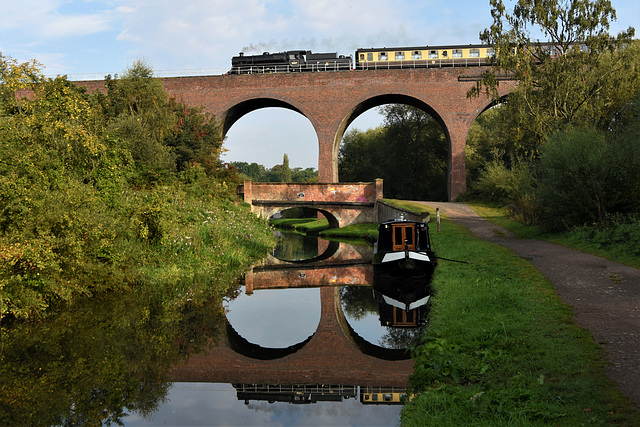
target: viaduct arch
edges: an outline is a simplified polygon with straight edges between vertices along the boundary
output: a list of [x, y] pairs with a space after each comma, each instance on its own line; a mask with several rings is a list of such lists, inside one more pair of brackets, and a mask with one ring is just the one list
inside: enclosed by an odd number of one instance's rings
[[[167, 91], [173, 96], [189, 105], [203, 107], [205, 111], [214, 114], [221, 123], [221, 131], [223, 137], [235, 122], [248, 113], [262, 108], [281, 107], [300, 113], [310, 121], [317, 135], [319, 147], [318, 169], [320, 182], [331, 183], [339, 182], [337, 160], [340, 143], [347, 127], [361, 114], [368, 109], [388, 103], [403, 103], [422, 109], [441, 124], [449, 145], [449, 164], [448, 193], [451, 200], [466, 190], [465, 148], [467, 136], [471, 125], [480, 113], [492, 105], [492, 101], [487, 97], [467, 98], [467, 92], [475, 84], [487, 67], [457, 68], [440, 68], [294, 73], [176, 77], [161, 79]], [[77, 82], [91, 90], [104, 90], [104, 81]], [[502, 94], [507, 94], [514, 83], [507, 81], [501, 83]]]

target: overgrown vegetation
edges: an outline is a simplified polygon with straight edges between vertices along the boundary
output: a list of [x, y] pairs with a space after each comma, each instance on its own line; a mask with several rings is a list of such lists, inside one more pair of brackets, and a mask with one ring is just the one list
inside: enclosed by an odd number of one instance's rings
[[[614, 37], [609, 34], [609, 23], [615, 19], [615, 11], [608, 0], [559, 2], [518, 1], [510, 12], [500, 0], [492, 0], [494, 24], [481, 34], [482, 41], [494, 45], [496, 50], [493, 67], [469, 94], [474, 97], [487, 92], [498, 105], [481, 115], [470, 131], [466, 156], [470, 191], [466, 198], [484, 201], [506, 207], [514, 218], [527, 224], [534, 224], [546, 231], [562, 232], [576, 228], [592, 227], [611, 229], [636, 225], [640, 206], [640, 42], [633, 39], [634, 29], [630, 28]], [[500, 81], [497, 76], [510, 75], [518, 84], [503, 100], [500, 96]], [[546, 38], [544, 43], [530, 36], [536, 31]]]
[[448, 151], [446, 138], [439, 123], [422, 110], [407, 105], [389, 104], [380, 108], [381, 114], [385, 117], [383, 126], [363, 132], [356, 130], [348, 132], [344, 137], [340, 149], [338, 163], [340, 181], [347, 182], [372, 181], [378, 178], [384, 179], [385, 195], [394, 198], [416, 200], [447, 200], [447, 165]]
[[[214, 280], [264, 254], [273, 243], [267, 225], [231, 200], [238, 177], [218, 161], [222, 140], [214, 118], [170, 98], [145, 64], [137, 62], [118, 79], [106, 78], [106, 93], [90, 94], [61, 77], [52, 80], [43, 78], [36, 63], [20, 63], [0, 55], [0, 246], [0, 316], [25, 318], [44, 313], [50, 306], [71, 301], [80, 295], [91, 295], [106, 291], [146, 287], [170, 298], [184, 297], [202, 287], [211, 286]], [[18, 96], [21, 89], [29, 89], [34, 96], [29, 99]]]
[[550, 283], [529, 263], [497, 245], [472, 237], [469, 231], [443, 217], [440, 233], [432, 232], [431, 238], [438, 255], [451, 259], [470, 260], [470, 265], [441, 262], [431, 286], [434, 291], [428, 330], [421, 345], [415, 348], [412, 354], [416, 364], [411, 380], [414, 397], [402, 410], [402, 424], [407, 426], [440, 425], [444, 426], [469, 425], [635, 425], [640, 419], [633, 406], [606, 377], [601, 352], [588, 333], [573, 324], [571, 311], [560, 301]]

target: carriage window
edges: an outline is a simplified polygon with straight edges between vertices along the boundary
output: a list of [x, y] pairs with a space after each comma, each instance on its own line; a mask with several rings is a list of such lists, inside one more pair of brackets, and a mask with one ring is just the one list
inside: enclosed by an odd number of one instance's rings
[[379, 53], [379, 60], [383, 61], [388, 60], [388, 54], [385, 52], [381, 52], [383, 53]]
[[413, 51], [412, 54], [412, 59], [422, 59], [422, 52], [420, 51]]
[[488, 47], [486, 56], [489, 57], [494, 57], [495, 55], [495, 50], [493, 48], [489, 48]]
[[437, 50], [432, 50], [428, 52], [428, 57], [432, 59], [437, 59], [439, 57], [438, 52]]
[[452, 51], [452, 57], [455, 58], [462, 58], [462, 50], [460, 49], [455, 49], [453, 50]]
[[361, 61], [364, 61], [365, 60], [365, 56], [364, 54], [360, 54], [359, 56]]
[[367, 61], [373, 61], [373, 53], [367, 53]]
[[478, 57], [480, 56], [479, 49], [470, 49], [469, 52], [469, 56], [472, 57]]
[[405, 59], [405, 55], [404, 52], [395, 52], [395, 60], [403, 60]]

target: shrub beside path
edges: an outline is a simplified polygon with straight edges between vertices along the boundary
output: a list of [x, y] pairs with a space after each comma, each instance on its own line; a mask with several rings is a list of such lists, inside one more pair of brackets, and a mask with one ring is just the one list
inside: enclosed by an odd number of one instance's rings
[[608, 375], [633, 402], [640, 410], [640, 270], [562, 246], [538, 240], [517, 238], [510, 232], [483, 219], [470, 207], [461, 203], [415, 202], [440, 209], [441, 213], [467, 228], [477, 237], [505, 246], [521, 257], [528, 260], [549, 279], [563, 302], [574, 308], [574, 319], [577, 325], [588, 330], [605, 350], [610, 364], [607, 368]]

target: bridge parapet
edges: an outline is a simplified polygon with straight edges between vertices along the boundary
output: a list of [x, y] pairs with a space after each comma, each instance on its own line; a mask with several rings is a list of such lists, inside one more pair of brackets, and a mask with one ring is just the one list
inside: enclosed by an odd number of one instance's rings
[[351, 224], [377, 221], [376, 208], [376, 201], [383, 199], [383, 179], [378, 179], [372, 183], [258, 183], [246, 180], [238, 189], [238, 193], [243, 196], [244, 202], [251, 205], [252, 212], [267, 218], [280, 211], [297, 207], [307, 207], [315, 209], [323, 213], [329, 221], [331, 227], [343, 227]]

